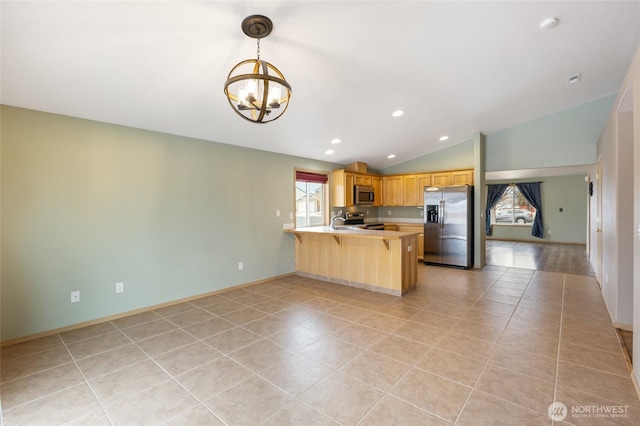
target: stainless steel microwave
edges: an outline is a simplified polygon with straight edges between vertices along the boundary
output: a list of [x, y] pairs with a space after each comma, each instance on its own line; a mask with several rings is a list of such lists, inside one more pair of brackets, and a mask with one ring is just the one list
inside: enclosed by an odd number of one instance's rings
[[372, 205], [374, 202], [374, 192], [373, 187], [369, 186], [359, 185], [354, 185], [354, 205]]

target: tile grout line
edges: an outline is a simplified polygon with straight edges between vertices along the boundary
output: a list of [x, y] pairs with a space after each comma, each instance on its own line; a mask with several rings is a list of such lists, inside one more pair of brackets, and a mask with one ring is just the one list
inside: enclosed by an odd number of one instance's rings
[[[558, 345], [556, 361], [556, 367], [554, 389], [553, 401], [554, 405], [557, 401], [558, 385], [559, 376], [560, 358], [562, 331], [564, 316], [565, 301], [566, 283], [567, 276], [563, 273], [563, 286], [561, 307], [560, 320], [560, 327], [558, 337]], [[552, 418], [551, 425], [555, 424], [555, 422]]]
[[[90, 390], [93, 396], [100, 407], [102, 411], [111, 425], [115, 424], [105, 407], [101, 400], [99, 399], [97, 394], [84, 373], [78, 364], [76, 359], [68, 348], [67, 344], [64, 340], [60, 334], [58, 335], [63, 345], [72, 359], [74, 364], [81, 375], [85, 383]], [[125, 334], [118, 330], [118, 331], [123, 335]], [[80, 417], [73, 419], [76, 420]]]
[[[161, 365], [148, 353], [127, 335], [121, 331], [131, 342], [135, 347], [146, 355], [150, 361], [154, 363], [159, 368], [170, 378], [133, 394], [134, 395], [143, 392], [167, 381], [171, 380], [183, 389], [193, 398], [216, 418], [224, 424], [229, 425], [217, 415], [202, 401], [197, 397]], [[201, 340], [173, 322], [168, 320], [167, 317], [160, 317], [169, 322], [180, 330], [192, 336], [202, 343], [209, 347], [211, 347]], [[188, 343], [172, 350], [183, 348], [189, 345]], [[188, 411], [183, 411], [176, 414], [176, 417], [187, 412]], [[227, 356], [216, 350], [220, 354], [225, 357]], [[162, 423], [165, 423], [171, 419], [168, 419]], [[165, 334], [164, 332], [159, 335]]]
[[[476, 380], [471, 388], [471, 390], [454, 421], [453, 424], [455, 424], [459, 421], [461, 416], [468, 404], [472, 394], [476, 391], [476, 387], [478, 382], [484, 373], [486, 369], [495, 350], [495, 346], [501, 337], [509, 323], [507, 322], [499, 338], [492, 345], [491, 352], [487, 358]], [[482, 293], [478, 300], [488, 293], [490, 289], [494, 287], [496, 283], [503, 277], [508, 270], [508, 267], [501, 275], [496, 278], [492, 285], [488, 287], [486, 291]], [[510, 321], [517, 306], [516, 307], [510, 316], [509, 322]], [[477, 299], [476, 301], [473, 306], [477, 303]], [[530, 283], [531, 278], [529, 278]], [[527, 288], [529, 284], [528, 282]]]

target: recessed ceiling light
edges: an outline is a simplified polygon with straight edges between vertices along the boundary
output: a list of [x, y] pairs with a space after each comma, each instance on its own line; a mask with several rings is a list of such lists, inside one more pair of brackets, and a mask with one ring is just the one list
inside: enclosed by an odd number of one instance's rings
[[391, 154], [386, 158], [391, 159], [392, 159], [396, 157], [396, 156], [395, 154]]
[[444, 141], [448, 139], [448, 136], [445, 135], [439, 138], [440, 141]]
[[333, 144], [339, 144], [341, 141], [342, 140], [338, 138], [334, 138], [331, 142]]
[[330, 155], [334, 153], [334, 150], [329, 150], [325, 151], [325, 154]]
[[557, 18], [553, 17], [543, 20], [540, 24], [540, 29], [545, 30], [550, 29], [556, 26], [559, 22]]
[[394, 117], [399, 117], [403, 115], [404, 113], [405, 112], [401, 110], [397, 110], [392, 113], [393, 118]]

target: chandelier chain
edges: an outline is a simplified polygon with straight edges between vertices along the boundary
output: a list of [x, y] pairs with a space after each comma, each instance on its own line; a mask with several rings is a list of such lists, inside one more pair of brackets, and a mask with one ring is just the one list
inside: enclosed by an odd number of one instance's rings
[[257, 58], [259, 61], [260, 57], [260, 38], [257, 38]]

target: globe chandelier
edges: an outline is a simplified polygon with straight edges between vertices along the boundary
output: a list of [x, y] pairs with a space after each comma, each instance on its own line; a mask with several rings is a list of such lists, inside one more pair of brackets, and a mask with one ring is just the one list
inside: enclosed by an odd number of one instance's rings
[[234, 66], [230, 72], [224, 86], [224, 91], [231, 106], [236, 113], [246, 120], [256, 123], [265, 123], [276, 120], [287, 110], [292, 91], [284, 76], [276, 67], [260, 58], [260, 40], [270, 34], [273, 28], [272, 22], [268, 17], [260, 15], [251, 15], [243, 20], [241, 28], [247, 36], [257, 39], [257, 59], [247, 59]]

